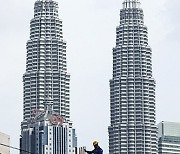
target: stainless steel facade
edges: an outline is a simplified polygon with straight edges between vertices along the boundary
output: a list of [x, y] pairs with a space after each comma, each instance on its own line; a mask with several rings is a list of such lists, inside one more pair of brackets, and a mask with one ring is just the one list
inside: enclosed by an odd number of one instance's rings
[[34, 17], [30, 23], [30, 38], [27, 44], [27, 53], [26, 68], [26, 72], [23, 77], [24, 89], [24, 104], [23, 109], [24, 113], [23, 116], [25, 121], [29, 119], [34, 116], [34, 111], [38, 110], [43, 111], [46, 100], [53, 99], [53, 107], [55, 111], [64, 117], [67, 121], [70, 120], [70, 107], [69, 88], [70, 76], [67, 72], [66, 59], [66, 43], [63, 39], [62, 28], [62, 22], [58, 16], [58, 3], [52, 0], [36, 0], [34, 8]]
[[116, 45], [113, 49], [113, 77], [110, 81], [110, 102], [111, 124], [109, 127], [109, 154], [157, 154], [157, 128], [155, 124], [155, 81], [152, 75], [152, 52], [150, 47], [148, 44], [148, 35], [147, 28], [144, 24], [144, 19], [143, 11], [140, 4], [139, 0], [125, 0], [123, 3], [123, 8], [120, 12], [120, 25], [116, 29]]
[[[67, 72], [66, 57], [66, 43], [63, 39], [62, 25], [62, 21], [59, 17], [58, 12], [58, 3], [53, 0], [36, 0], [34, 7], [34, 18], [30, 22], [30, 38], [27, 43], [26, 48], [27, 48], [26, 71], [23, 77], [24, 96], [23, 105], [23, 118], [20, 143], [21, 148], [25, 151], [30, 151], [37, 154], [70, 154], [74, 152], [73, 147], [77, 146], [77, 139], [75, 135], [75, 131], [72, 126], [72, 122], [70, 120], [70, 76]], [[53, 114], [63, 117], [64, 123], [61, 125], [57, 124], [59, 123], [49, 124], [52, 119], [46, 116], [40, 120], [37, 117], [44, 114], [47, 110], [47, 106], [51, 103]], [[47, 131], [47, 129], [51, 129], [51, 131]], [[21, 153], [24, 154], [23, 150]]]

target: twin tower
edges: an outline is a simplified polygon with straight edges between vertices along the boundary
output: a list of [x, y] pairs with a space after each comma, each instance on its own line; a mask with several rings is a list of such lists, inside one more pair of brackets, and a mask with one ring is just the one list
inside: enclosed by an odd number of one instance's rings
[[[23, 121], [21, 124], [21, 139], [20, 137], [21, 154], [31, 153], [36, 154], [76, 154], [75, 147], [77, 147], [77, 138], [70, 117], [70, 76], [67, 72], [66, 59], [66, 43], [63, 39], [62, 26], [62, 22], [59, 18], [58, 13], [58, 3], [52, 0], [36, 0], [34, 8], [34, 17], [30, 23], [30, 38], [27, 43], [27, 48], [26, 71], [23, 77], [24, 94], [23, 113]], [[155, 81], [152, 76], [152, 64], [151, 59], [152, 51], [148, 44], [148, 39], [147, 28], [144, 24], [143, 17], [143, 11], [138, 0], [125, 0], [123, 3], [123, 8], [120, 13], [120, 24], [116, 30], [116, 45], [113, 49], [113, 76], [110, 82], [110, 103], [111, 123], [108, 128], [109, 132], [109, 154], [157, 154], [157, 129], [155, 125]]]

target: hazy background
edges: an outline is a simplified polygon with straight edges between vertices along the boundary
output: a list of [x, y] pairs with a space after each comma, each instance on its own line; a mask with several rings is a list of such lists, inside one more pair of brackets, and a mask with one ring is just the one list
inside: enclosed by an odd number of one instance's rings
[[[78, 141], [78, 145], [82, 146], [86, 145], [90, 150], [92, 147], [92, 141], [96, 139], [100, 142], [100, 146], [104, 149], [104, 154], [108, 154], [108, 133], [107, 129], [110, 121], [109, 104], [109, 80], [112, 76], [112, 49], [115, 45], [115, 29], [119, 24], [119, 12], [122, 7], [122, 0], [58, 0], [59, 4], [59, 14], [63, 21], [63, 26], [64, 38], [67, 42], [67, 57], [68, 71], [71, 75], [71, 118], [77, 131]], [[11, 145], [19, 147], [20, 123], [22, 120], [23, 93], [22, 75], [25, 71], [26, 49], [26, 42], [29, 38], [29, 26], [30, 21], [33, 17], [33, 7], [35, 0], [0, 0], [0, 122], [0, 132], [8, 133], [11, 137]], [[180, 14], [179, 12], [180, 0], [141, 0], [145, 15], [145, 23], [148, 27], [149, 31], [149, 43], [152, 48], [153, 54], [153, 73], [157, 83], [156, 93], [157, 111], [157, 123], [163, 120], [180, 122], [180, 118], [179, 114], [180, 108], [180, 67], [180, 52], [179, 48], [180, 40]], [[20, 153], [13, 149], [10, 154], [15, 154]]]

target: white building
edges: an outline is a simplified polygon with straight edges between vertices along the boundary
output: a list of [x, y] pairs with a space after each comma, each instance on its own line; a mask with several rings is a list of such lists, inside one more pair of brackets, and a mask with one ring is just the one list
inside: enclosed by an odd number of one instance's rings
[[6, 134], [0, 132], [0, 154], [10, 154], [10, 148], [7, 146], [10, 146], [10, 136]]
[[148, 44], [148, 35], [147, 28], [144, 24], [144, 17], [142, 8], [141, 8], [139, 0], [124, 0], [123, 4], [123, 8], [120, 12], [120, 25], [116, 29], [116, 45], [113, 49], [113, 77], [110, 81], [110, 102], [111, 124], [109, 127], [109, 153], [112, 154], [132, 154], [157, 154], [157, 128], [155, 124], [155, 81], [152, 75], [152, 52], [150, 47]]
[[[70, 120], [70, 76], [67, 72], [66, 59], [66, 43], [63, 39], [62, 24], [62, 20], [59, 19], [58, 10], [58, 3], [53, 0], [36, 0], [34, 7], [34, 18], [30, 22], [30, 37], [28, 41], [26, 46], [27, 50], [26, 71], [23, 77], [24, 91], [23, 114], [22, 130], [21, 139], [21, 148], [26, 147], [28, 148], [24, 150], [35, 150], [37, 154], [41, 154], [42, 152], [41, 148], [32, 149], [31, 145], [33, 145], [28, 141], [26, 141], [26, 132], [30, 133], [32, 128], [34, 129], [42, 127], [46, 127], [54, 129], [58, 127], [58, 129], [67, 129], [67, 131], [72, 131], [73, 135], [75, 130], [72, 127], [72, 123]], [[46, 105], [52, 103], [53, 112], [57, 115], [63, 117], [65, 123], [60, 127], [58, 126], [49, 126], [48, 122], [44, 121], [39, 122], [37, 119], [36, 123], [31, 124], [30, 121], [36, 117], [40, 113], [44, 113]], [[70, 140], [63, 140], [65, 144], [69, 145]], [[72, 149], [70, 148], [62, 154], [67, 154]], [[59, 132], [53, 131], [50, 133], [56, 133], [57, 137]], [[44, 135], [43, 140], [48, 137]], [[31, 140], [34, 144], [36, 142], [31, 139]], [[64, 132], [70, 135], [69, 132]], [[53, 142], [57, 142], [54, 139]], [[32, 146], [34, 148], [37, 146]]]
[[158, 124], [158, 146], [159, 154], [179, 154], [180, 152], [180, 123], [171, 122], [167, 122], [163, 121]]
[[30, 152], [36, 154], [74, 154], [75, 150], [76, 142], [76, 138], [75, 134], [73, 134], [74, 129], [72, 127], [72, 123], [66, 123], [63, 118], [52, 110], [52, 106], [48, 105], [47, 109], [45, 111], [38, 114], [32, 119], [28, 122], [28, 127], [23, 129], [22, 134], [22, 138], [20, 143], [21, 145], [21, 153], [24, 154], [27, 152]]

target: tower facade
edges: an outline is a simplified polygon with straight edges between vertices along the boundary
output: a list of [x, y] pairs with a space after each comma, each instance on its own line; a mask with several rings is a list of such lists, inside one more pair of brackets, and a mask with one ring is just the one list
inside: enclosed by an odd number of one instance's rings
[[[66, 55], [66, 43], [63, 39], [62, 25], [62, 21], [59, 17], [58, 12], [58, 3], [53, 0], [36, 0], [34, 7], [34, 18], [30, 22], [30, 38], [27, 43], [26, 48], [27, 48], [26, 71], [23, 77], [24, 96], [23, 101], [23, 121], [21, 125], [22, 129], [21, 140], [21, 148], [25, 151], [32, 151], [38, 154], [43, 154], [48, 149], [44, 148], [50, 144], [47, 140], [49, 139], [53, 140], [53, 138], [48, 136], [49, 133], [46, 133], [50, 126], [54, 127], [53, 130], [57, 127], [57, 131], [54, 131], [55, 133], [53, 144], [57, 145], [60, 143], [54, 143], [62, 141], [61, 146], [62, 149], [53, 149], [58, 152], [54, 154], [69, 154], [73, 150], [68, 150], [69, 146], [72, 148], [70, 144], [66, 143], [77, 139], [59, 139], [64, 136], [60, 132], [64, 131], [63, 134], [68, 134], [68, 136], [73, 136], [74, 130], [72, 127], [72, 123], [70, 120], [70, 76], [67, 72]], [[58, 122], [47, 122], [49, 117], [49, 121], [51, 121], [50, 116], [45, 116], [46, 111], [49, 104], [51, 105], [52, 109], [52, 115], [57, 117], [62, 116], [64, 124], [59, 125]], [[30, 132], [36, 132], [45, 133], [41, 139], [42, 141], [46, 140], [47, 141], [47, 145], [36, 142], [32, 140], [34, 139], [39, 140], [39, 135], [32, 138], [29, 136]], [[38, 143], [34, 146], [31, 146], [30, 139], [32, 143]], [[39, 122], [39, 116], [43, 117]], [[49, 153], [53, 153], [53, 151], [48, 151]], [[76, 143], [72, 143], [72, 145], [76, 145]], [[63, 149], [67, 149], [63, 153]], [[43, 147], [39, 147], [42, 145]]]
[[35, 112], [44, 110], [44, 105], [49, 99], [53, 100], [53, 109], [58, 113], [64, 117], [67, 121], [70, 120], [70, 107], [69, 86], [70, 76], [67, 72], [66, 59], [66, 43], [63, 39], [62, 26], [62, 20], [59, 19], [58, 14], [58, 3], [52, 0], [36, 0], [34, 8], [34, 17], [30, 23], [30, 38], [27, 44], [27, 50], [26, 71], [23, 77], [24, 89], [24, 101], [23, 112], [24, 122], [34, 116]]
[[110, 116], [111, 124], [109, 127], [109, 153], [112, 154], [137, 154], [157, 154], [157, 128], [155, 125], [155, 81], [152, 75], [152, 63], [151, 59], [152, 53], [150, 46], [148, 44], [148, 35], [147, 28], [144, 24], [144, 19], [143, 11], [140, 4], [139, 0], [125, 0], [123, 3], [123, 8], [120, 12], [120, 25], [116, 29], [116, 45], [113, 49], [113, 76], [110, 82]]

